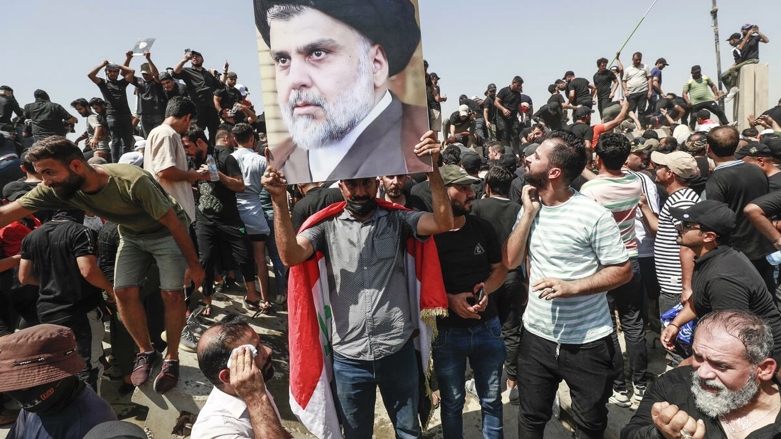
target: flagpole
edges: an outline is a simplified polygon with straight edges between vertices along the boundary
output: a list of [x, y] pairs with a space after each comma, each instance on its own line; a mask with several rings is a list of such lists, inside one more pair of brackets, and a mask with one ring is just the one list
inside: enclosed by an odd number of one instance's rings
[[[639, 27], [642, 23], [648, 14], [657, 2], [659, 0], [654, 0], [653, 2], [632, 31], [621, 47], [618, 52], [620, 53], [624, 48]], [[613, 64], [618, 56], [617, 54], [610, 63], [608, 67], [609, 69]], [[715, 4], [715, 0], [714, 1]]]

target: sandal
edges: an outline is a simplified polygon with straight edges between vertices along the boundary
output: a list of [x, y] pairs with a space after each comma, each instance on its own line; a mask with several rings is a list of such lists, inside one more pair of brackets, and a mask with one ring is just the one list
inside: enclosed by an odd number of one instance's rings
[[249, 311], [255, 312], [259, 312], [261, 310], [260, 303], [261, 305], [261, 300], [253, 301], [248, 300], [247, 296], [244, 296], [243, 300], [243, 304], [245, 308]]
[[260, 308], [253, 314], [252, 318], [256, 318], [258, 315], [262, 315], [271, 316], [276, 315], [276, 311], [274, 310], [273, 305], [269, 302], [265, 301], [261, 299], [257, 302], [259, 302]]

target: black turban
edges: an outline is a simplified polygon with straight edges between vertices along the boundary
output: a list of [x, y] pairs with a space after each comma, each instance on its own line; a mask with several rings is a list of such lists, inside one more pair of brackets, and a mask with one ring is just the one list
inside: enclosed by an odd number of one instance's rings
[[415, 19], [415, 9], [410, 0], [254, 0], [255, 21], [258, 30], [265, 42], [270, 47], [270, 29], [267, 18], [267, 13], [270, 8], [277, 5], [297, 5], [313, 8], [357, 30], [373, 43], [382, 46], [388, 58], [389, 68], [389, 76], [393, 76], [406, 68], [421, 38], [420, 30]]

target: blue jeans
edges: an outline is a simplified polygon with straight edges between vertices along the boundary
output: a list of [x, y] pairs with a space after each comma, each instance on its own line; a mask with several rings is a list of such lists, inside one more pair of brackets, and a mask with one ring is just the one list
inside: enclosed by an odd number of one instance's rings
[[501, 380], [502, 366], [507, 354], [502, 334], [502, 327], [497, 317], [469, 328], [460, 328], [439, 326], [437, 338], [433, 342], [433, 359], [441, 396], [441, 415], [444, 439], [463, 438], [463, 424], [462, 413], [465, 401], [465, 379], [467, 358], [474, 373], [475, 387], [480, 399], [482, 418], [482, 433], [485, 438], [503, 438], [503, 418], [501, 396]]
[[394, 427], [397, 439], [422, 438], [421, 428], [417, 416], [419, 399], [417, 359], [413, 342], [409, 340], [399, 352], [375, 361], [352, 360], [335, 353], [333, 371], [339, 412], [346, 439], [372, 439], [375, 414], [374, 410], [377, 386], [379, 387], [386, 410]]

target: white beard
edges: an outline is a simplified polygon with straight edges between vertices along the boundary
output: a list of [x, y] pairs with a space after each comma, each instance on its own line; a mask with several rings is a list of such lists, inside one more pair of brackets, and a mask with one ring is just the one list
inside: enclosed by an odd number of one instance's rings
[[[281, 94], [278, 101], [282, 117], [295, 144], [306, 150], [322, 148], [331, 143], [341, 140], [367, 116], [374, 106], [374, 83], [372, 65], [367, 53], [359, 55], [359, 63], [355, 74], [350, 82], [351, 86], [334, 101], [328, 101], [321, 96], [308, 89], [298, 90], [292, 90], [287, 102], [282, 101]], [[313, 115], [293, 115], [296, 104], [302, 102], [307, 102], [313, 105], [320, 106], [325, 115], [324, 120], [316, 121]]]
[[[742, 389], [735, 391], [730, 391], [721, 383], [716, 380], [701, 380], [696, 371], [692, 371], [692, 385], [691, 390], [695, 398], [695, 403], [698, 409], [707, 415], [712, 418], [727, 414], [734, 410], [741, 408], [749, 404], [756, 396], [760, 389], [760, 385], [755, 373], [751, 374]], [[712, 393], [702, 389], [700, 382], [702, 382], [711, 387], [720, 389], [719, 393]]]

